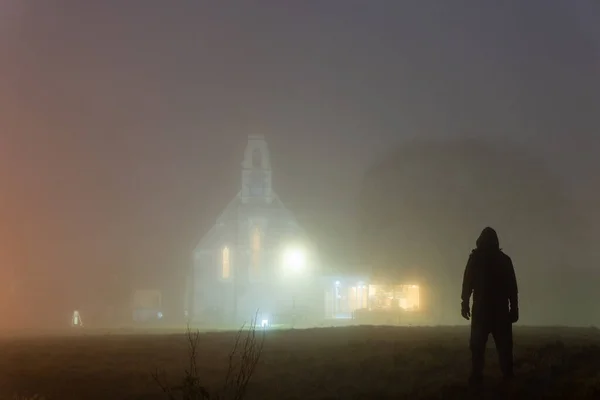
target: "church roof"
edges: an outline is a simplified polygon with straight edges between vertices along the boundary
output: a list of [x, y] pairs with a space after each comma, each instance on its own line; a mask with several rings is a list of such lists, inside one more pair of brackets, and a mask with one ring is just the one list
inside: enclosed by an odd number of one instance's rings
[[[201, 239], [196, 248], [197, 250], [210, 248], [219, 238], [217, 229], [220, 224], [229, 224], [237, 222], [241, 211], [254, 206], [251, 204], [246, 204], [242, 203], [241, 194], [239, 191], [234, 198], [230, 201], [218, 217], [215, 224], [211, 228]], [[273, 193], [273, 200], [271, 204], [269, 204], [268, 208], [278, 210], [286, 215], [282, 220], [293, 221], [300, 229], [302, 233], [305, 233], [303, 229], [299, 225], [293, 213], [285, 206], [276, 193]]]
[[217, 238], [217, 229], [216, 225], [213, 225], [210, 229], [201, 239], [196, 247], [196, 250], [204, 249], [208, 248], [211, 243], [214, 243]]
[[235, 197], [231, 200], [222, 212], [217, 219], [217, 224], [236, 220], [238, 215], [239, 208], [241, 204], [241, 194], [242, 193], [238, 192]]
[[238, 208], [241, 203], [240, 194], [239, 192], [227, 205], [218, 217], [216, 224], [212, 226], [210, 230], [202, 237], [200, 241], [196, 247], [197, 250], [210, 247], [218, 238], [217, 227], [220, 223], [224, 223], [236, 220], [238, 213]]

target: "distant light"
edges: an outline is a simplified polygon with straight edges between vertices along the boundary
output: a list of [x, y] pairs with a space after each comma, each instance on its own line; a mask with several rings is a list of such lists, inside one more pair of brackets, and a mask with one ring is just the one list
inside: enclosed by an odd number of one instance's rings
[[78, 310], [75, 310], [73, 313], [72, 319], [71, 321], [71, 325], [75, 327], [79, 327], [83, 326], [83, 325], [80, 314]]
[[283, 262], [284, 266], [287, 270], [291, 270], [295, 272], [299, 272], [305, 270], [307, 262], [307, 258], [306, 253], [303, 249], [293, 247], [285, 250], [283, 254]]
[[159, 311], [157, 314], [158, 319], [162, 319], [163, 317], [163, 313]]
[[269, 326], [269, 322], [268, 319], [263, 319], [261, 322], [261, 327], [263, 327], [264, 328]]
[[341, 286], [339, 285], [341, 284], [339, 280], [335, 282], [336, 287], [337, 286]]

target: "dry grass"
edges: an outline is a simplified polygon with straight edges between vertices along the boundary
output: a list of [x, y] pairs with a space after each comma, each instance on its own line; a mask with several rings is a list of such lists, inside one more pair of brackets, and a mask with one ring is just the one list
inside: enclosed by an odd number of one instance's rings
[[[255, 374], [249, 384], [246, 399], [374, 399], [423, 398], [462, 399], [480, 395], [469, 391], [466, 382], [469, 370], [468, 328], [438, 328], [346, 327], [340, 328], [267, 332], [262, 355]], [[43, 394], [49, 400], [87, 399], [164, 399], [165, 395], [152, 379], [152, 372], [161, 367], [173, 381], [180, 381], [189, 363], [188, 342], [184, 334], [162, 335], [75, 335], [68, 337], [53, 337], [3, 340], [0, 344], [0, 393]], [[491, 338], [486, 370], [486, 393], [498, 395], [485, 397], [490, 398], [600, 398], [600, 334], [597, 329], [516, 328], [516, 381], [509, 386], [502, 386]], [[221, 387], [229, 365], [228, 358], [237, 333], [201, 333], [198, 343], [198, 373], [209, 390], [217, 390]]]
[[257, 331], [257, 318], [255, 317], [251, 322], [248, 327], [244, 324], [236, 336], [233, 347], [228, 357], [228, 364], [224, 379], [223, 386], [217, 390], [211, 390], [206, 384], [205, 379], [198, 367], [199, 346], [201, 341], [201, 333], [197, 331], [192, 331], [188, 325], [186, 334], [189, 347], [188, 357], [190, 366], [184, 371], [184, 375], [178, 384], [173, 385], [168, 382], [163, 368], [158, 368], [156, 372], [152, 374], [154, 380], [169, 400], [243, 400], [247, 392], [248, 385], [253, 376], [261, 356], [264, 345], [265, 330]]

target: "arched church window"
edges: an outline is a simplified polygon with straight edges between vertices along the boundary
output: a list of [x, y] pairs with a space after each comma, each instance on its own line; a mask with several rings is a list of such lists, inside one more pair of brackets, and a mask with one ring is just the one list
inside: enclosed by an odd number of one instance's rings
[[254, 149], [252, 155], [252, 167], [255, 168], [261, 168], [262, 166], [262, 154], [260, 150], [261, 149]]
[[222, 251], [221, 270], [221, 278], [224, 279], [229, 279], [231, 275], [230, 255], [230, 251], [228, 247], [226, 246], [225, 246]]
[[260, 267], [262, 244], [262, 237], [260, 229], [258, 226], [254, 226], [252, 233], [252, 268], [254, 276], [258, 276], [260, 272]]

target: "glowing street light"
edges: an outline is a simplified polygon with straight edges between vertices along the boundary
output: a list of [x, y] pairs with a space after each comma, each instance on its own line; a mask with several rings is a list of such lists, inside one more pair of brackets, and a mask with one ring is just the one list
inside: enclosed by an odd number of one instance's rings
[[294, 272], [303, 272], [306, 268], [307, 260], [306, 253], [303, 249], [292, 247], [285, 250], [283, 256], [283, 264], [286, 270]]

